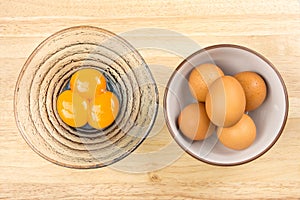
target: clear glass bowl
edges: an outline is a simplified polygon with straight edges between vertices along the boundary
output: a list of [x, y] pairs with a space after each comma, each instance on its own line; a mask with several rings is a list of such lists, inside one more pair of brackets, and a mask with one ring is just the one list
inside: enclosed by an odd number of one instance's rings
[[[56, 164], [73, 168], [93, 168], [106, 166], [118, 161], [126, 156], [136, 149], [147, 136], [151, 129], [156, 117], [158, 106], [158, 92], [155, 82], [149, 69], [141, 56], [128, 42], [116, 35], [103, 29], [87, 26], [79, 26], [65, 29], [54, 34], [41, 43], [28, 58], [18, 78], [15, 91], [15, 116], [18, 127], [23, 137], [32, 149], [44, 158]], [[59, 94], [65, 87], [73, 73], [83, 68], [94, 68], [102, 71], [109, 83], [108, 87], [116, 93], [120, 101], [120, 111], [114, 123], [106, 129], [101, 130], [69, 127], [59, 117], [56, 108], [56, 101]]]

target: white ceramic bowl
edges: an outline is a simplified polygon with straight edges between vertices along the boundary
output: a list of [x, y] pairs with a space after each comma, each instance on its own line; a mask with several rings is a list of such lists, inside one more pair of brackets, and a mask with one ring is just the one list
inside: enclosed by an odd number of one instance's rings
[[[256, 159], [270, 149], [278, 139], [282, 132], [286, 123], [288, 112], [288, 96], [286, 87], [282, 78], [274, 66], [264, 57], [256, 52], [245, 47], [228, 44], [222, 44], [205, 48], [198, 51], [187, 58], [180, 64], [172, 75], [168, 83], [164, 99], [165, 116], [168, 128], [171, 134], [178, 144], [188, 153], [197, 159], [215, 165], [236, 165], [245, 163]], [[238, 151], [224, 147], [220, 142], [219, 143], [215, 132], [211, 137], [203, 141], [196, 141], [192, 142], [185, 138], [180, 131], [177, 124], [177, 118], [181, 110], [187, 105], [196, 101], [191, 95], [189, 89], [187, 80], [192, 69], [202, 63], [213, 63], [220, 67], [226, 75], [233, 75], [239, 72], [246, 71], [254, 71], [261, 75], [264, 79], [267, 85], [267, 97], [262, 105], [256, 110], [249, 112], [249, 114], [256, 124], [257, 129], [257, 133], [255, 141], [251, 146], [244, 150]]]

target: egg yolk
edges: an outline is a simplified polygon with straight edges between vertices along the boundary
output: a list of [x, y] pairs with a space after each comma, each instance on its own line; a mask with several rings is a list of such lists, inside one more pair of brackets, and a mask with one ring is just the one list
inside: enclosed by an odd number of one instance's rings
[[68, 125], [74, 127], [80, 127], [86, 124], [87, 122], [87, 116], [88, 102], [80, 96], [78, 94], [74, 93], [70, 90], [66, 90], [59, 95], [57, 101], [57, 110], [59, 115], [63, 122], [64, 122]]
[[70, 81], [70, 87], [73, 92], [77, 93], [82, 97], [88, 100], [90, 100], [95, 97], [95, 95], [99, 94], [104, 91], [106, 90], [106, 80], [102, 73], [99, 71], [95, 69], [82, 69], [73, 74]]
[[90, 102], [88, 116], [88, 122], [91, 127], [98, 129], [102, 129], [112, 124], [116, 117], [119, 111], [119, 102], [117, 97], [111, 92], [107, 91], [100, 94], [96, 95], [94, 99]]

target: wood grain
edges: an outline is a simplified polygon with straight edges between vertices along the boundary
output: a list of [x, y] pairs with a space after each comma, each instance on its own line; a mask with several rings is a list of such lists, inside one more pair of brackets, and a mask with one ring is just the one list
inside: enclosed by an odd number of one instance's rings
[[[268, 1], [254, 0], [241, 1], [237, 0], [188, 1], [180, 0], [156, 1], [137, 0], [117, 1], [73, 0], [52, 1], [38, 0], [13, 0], [9, 1], [0, 1], [0, 99], [0, 199], [192, 199], [276, 199], [280, 198], [293, 199], [300, 199], [300, 158], [299, 154], [300, 142], [300, 86], [299, 82], [300, 72], [298, 63], [300, 59], [300, 2], [296, 0], [272, 0]], [[216, 167], [198, 161], [186, 154], [182, 154], [180, 158], [164, 168], [152, 172], [136, 174], [119, 171], [110, 167], [90, 170], [77, 170], [60, 167], [46, 161], [33, 152], [20, 135], [14, 121], [13, 106], [14, 87], [20, 71], [27, 58], [37, 45], [47, 37], [60, 29], [83, 24], [101, 27], [117, 33], [121, 33], [140, 28], [161, 28], [175, 31], [186, 35], [203, 47], [220, 43], [231, 43], [243, 45], [256, 50], [268, 58], [280, 71], [288, 89], [290, 102], [289, 117], [286, 127], [281, 137], [271, 150], [253, 162], [235, 167]], [[182, 59], [172, 54], [154, 50], [140, 50], [150, 67], [159, 86], [161, 96], [163, 95], [164, 85], [172, 72]], [[162, 147], [172, 141], [165, 126], [163, 116], [158, 116], [156, 128], [160, 134], [154, 134], [138, 148], [136, 152], [149, 152]], [[157, 160], [166, 158], [162, 155]], [[161, 68], [156, 65], [166, 66]]]

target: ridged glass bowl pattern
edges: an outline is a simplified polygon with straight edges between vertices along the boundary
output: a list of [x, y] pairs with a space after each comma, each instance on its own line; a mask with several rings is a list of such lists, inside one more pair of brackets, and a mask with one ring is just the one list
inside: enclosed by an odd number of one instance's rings
[[[146, 137], [153, 125], [157, 113], [158, 103], [158, 94], [156, 85], [149, 69], [140, 54], [125, 40], [110, 32], [99, 28], [87, 26], [80, 26], [66, 29], [58, 32], [48, 38], [39, 45], [30, 56], [22, 69], [17, 82], [15, 92], [15, 116], [18, 127], [23, 137], [33, 150], [46, 159], [60, 165], [75, 168], [93, 168], [107, 166], [123, 158], [136, 149]], [[84, 68], [95, 68], [103, 73], [108, 81], [108, 87], [116, 93], [120, 101], [120, 111], [114, 123], [104, 130], [73, 128], [66, 125], [59, 117], [56, 108], [56, 100], [60, 92], [64, 89], [73, 73]]]

